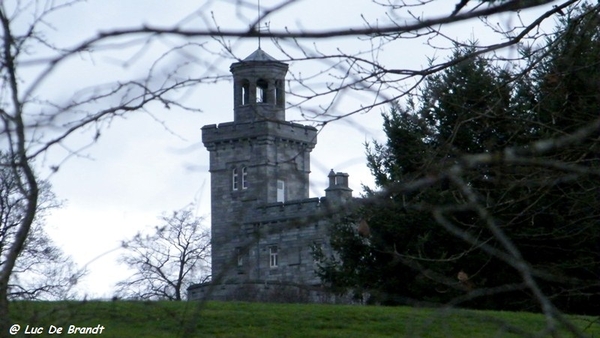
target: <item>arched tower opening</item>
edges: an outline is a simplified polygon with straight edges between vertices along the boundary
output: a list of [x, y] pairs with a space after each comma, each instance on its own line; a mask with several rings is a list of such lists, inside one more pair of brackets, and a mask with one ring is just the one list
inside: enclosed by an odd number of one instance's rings
[[248, 80], [245, 79], [241, 81], [241, 93], [238, 95], [242, 96], [240, 97], [241, 101], [240, 104], [243, 105], [248, 105], [250, 102], [250, 84]]
[[288, 69], [288, 65], [275, 59], [260, 49], [253, 53], [242, 61], [232, 64], [230, 68], [234, 79], [234, 122], [239, 123], [265, 120], [278, 121], [285, 121], [285, 90], [284, 83], [286, 74]]
[[268, 92], [269, 88], [268, 83], [267, 81], [261, 78], [257, 80], [256, 84], [256, 88], [257, 92], [256, 93], [257, 103], [270, 103], [268, 102], [273, 100], [268, 100]]

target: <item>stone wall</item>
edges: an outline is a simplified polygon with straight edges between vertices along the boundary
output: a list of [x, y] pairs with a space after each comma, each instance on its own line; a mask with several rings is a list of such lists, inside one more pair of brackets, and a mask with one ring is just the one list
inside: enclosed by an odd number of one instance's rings
[[[240, 282], [246, 280], [263, 280], [268, 281], [291, 282], [306, 285], [318, 285], [320, 282], [315, 273], [315, 264], [312, 252], [315, 245], [321, 246], [328, 245], [327, 237], [329, 223], [326, 198], [313, 198], [283, 203], [273, 203], [255, 208], [247, 213], [243, 223], [239, 224], [239, 232], [237, 238], [232, 238], [231, 247], [235, 249], [230, 251], [236, 254], [229, 257], [229, 268], [236, 273], [226, 273], [225, 282]], [[277, 262], [276, 267], [271, 263], [272, 247], [277, 251]]]
[[215, 300], [218, 301], [240, 301], [263, 302], [294, 303], [317, 303], [344, 304], [355, 303], [350, 297], [337, 295], [333, 294], [321, 287], [315, 287], [291, 283], [287, 283], [264, 281], [248, 281], [241, 283], [224, 283], [216, 284], [208, 283], [193, 285], [188, 290], [188, 300], [201, 301]]
[[[243, 222], [238, 223], [236, 232], [231, 234], [229, 243], [224, 247], [230, 248], [226, 263], [219, 275], [213, 275], [217, 283], [209, 289], [210, 283], [201, 287], [197, 285], [190, 288], [188, 294], [189, 299], [246, 300], [248, 294], [253, 294], [248, 290], [255, 289], [257, 300], [264, 301], [283, 301], [279, 298], [297, 299], [297, 301], [317, 302], [331, 302], [334, 297], [325, 291], [315, 271], [317, 267], [313, 255], [314, 246], [319, 246], [326, 254], [330, 252], [328, 237], [329, 227], [335, 219], [332, 208], [340, 205], [324, 197], [277, 203], [266, 204], [247, 211]], [[270, 251], [272, 247], [277, 247], [277, 265], [272, 267]]]

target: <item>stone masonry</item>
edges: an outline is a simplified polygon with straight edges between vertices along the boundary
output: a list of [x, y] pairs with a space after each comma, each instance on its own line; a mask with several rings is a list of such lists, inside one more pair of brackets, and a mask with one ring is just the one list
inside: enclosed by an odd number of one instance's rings
[[327, 250], [327, 236], [333, 208], [352, 200], [352, 191], [348, 186], [348, 174], [331, 171], [325, 198], [309, 198], [310, 153], [317, 143], [317, 130], [313, 127], [285, 121], [285, 77], [288, 67], [259, 49], [243, 60], [231, 65], [234, 85], [234, 122], [202, 126], [202, 141], [210, 153], [212, 234], [212, 282], [190, 286], [188, 290], [188, 299], [244, 300], [323, 301], [327, 298], [316, 275], [312, 249], [316, 245]]

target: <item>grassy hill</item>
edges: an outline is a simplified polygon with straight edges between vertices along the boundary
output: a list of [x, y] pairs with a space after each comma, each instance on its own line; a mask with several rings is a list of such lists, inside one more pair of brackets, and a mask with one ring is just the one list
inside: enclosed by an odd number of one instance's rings
[[[21, 325], [17, 337], [29, 336], [23, 333], [29, 324], [29, 332], [40, 326], [45, 331], [41, 336], [49, 336], [50, 325], [63, 328], [61, 336], [76, 336], [67, 334], [70, 328], [72, 333], [75, 327], [104, 328], [101, 337], [342, 337], [517, 337], [530, 336], [540, 332], [545, 327], [545, 318], [540, 314], [462, 310], [453, 309], [449, 310], [402, 307], [379, 307], [327, 305], [243, 303], [229, 303], [211, 302], [204, 304], [192, 302], [136, 302], [120, 301], [111, 302], [89, 301], [85, 302], [11, 302], [12, 323]], [[600, 317], [571, 316], [567, 318], [588, 337], [600, 337]], [[572, 336], [567, 331], [562, 330], [560, 336]]]

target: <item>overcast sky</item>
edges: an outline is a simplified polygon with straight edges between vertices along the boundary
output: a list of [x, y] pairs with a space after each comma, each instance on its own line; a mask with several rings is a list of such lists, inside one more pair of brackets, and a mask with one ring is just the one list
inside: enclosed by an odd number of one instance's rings
[[[66, 201], [63, 208], [53, 211], [47, 221], [48, 231], [63, 250], [91, 272], [79, 287], [90, 297], [111, 297], [114, 283], [127, 277], [127, 271], [116, 264], [116, 257], [121, 254], [120, 243], [148, 227], [157, 225], [157, 217], [163, 212], [171, 212], [195, 202], [197, 215], [206, 217], [205, 227], [210, 227], [210, 179], [208, 171], [208, 153], [201, 143], [200, 129], [203, 125], [233, 121], [232, 85], [228, 78], [216, 83], [201, 84], [190, 90], [176, 94], [183, 103], [199, 108], [202, 112], [187, 112], [175, 107], [168, 109], [159, 104], [153, 105], [150, 113], [135, 113], [104, 126], [98, 141], [63, 162], [67, 153], [63, 147], [55, 147], [37, 162], [40, 171], [49, 179], [58, 198]], [[205, 27], [212, 17], [221, 28], [245, 28], [256, 16], [256, 9], [239, 10], [235, 5], [236, 1], [205, 1], [89, 0], [60, 11], [49, 18], [47, 37], [62, 46], [72, 46], [100, 31], [118, 27], [138, 27], [145, 24], [167, 27], [182, 23], [186, 27]], [[55, 99], [66, 98], [79, 89], [120, 79], [143, 77], [154, 61], [160, 58], [167, 49], [189, 42], [179, 38], [163, 37], [142, 48], [142, 44], [131, 44], [104, 52], [79, 54], [58, 68], [38, 90], [42, 94]], [[350, 185], [356, 195], [361, 193], [361, 184], [374, 185], [365, 164], [364, 143], [373, 139], [384, 141], [380, 118], [381, 108], [366, 114], [360, 114], [327, 125], [318, 136], [318, 143], [312, 154], [311, 197], [323, 196], [329, 170], [343, 171], [350, 175]], [[387, 14], [382, 8], [364, 0], [301, 1], [269, 19], [270, 28], [277, 29], [302, 27], [310, 30], [362, 26], [363, 18], [371, 22], [387, 22]], [[424, 40], [417, 39], [381, 49], [379, 57], [389, 67], [418, 69], [427, 65], [427, 57], [435, 56], [443, 57], [445, 52], [426, 46]], [[197, 47], [196, 64], [179, 70], [190, 72], [189, 76], [229, 75], [229, 65], [235, 60], [216, 56]], [[486, 41], [497, 37], [482, 34], [478, 22], [474, 20], [446, 28], [447, 35], [461, 40], [476, 39]], [[347, 38], [317, 41], [318, 49], [333, 51], [340, 49], [350, 52], [368, 49], [369, 42]], [[324, 71], [328, 66], [318, 61], [290, 62], [290, 73], [308, 75]], [[257, 49], [257, 40], [223, 40], [231, 46], [237, 57], [243, 58]], [[353, 110], [370, 97], [347, 94], [335, 108], [338, 113]], [[72, 136], [64, 145], [71, 150], [87, 145], [96, 131], [92, 130]], [[155, 75], [167, 74], [180, 59], [168, 58], [159, 63]], [[261, 48], [274, 57], [280, 59], [286, 58], [269, 40], [263, 39]], [[190, 39], [215, 52], [221, 49], [214, 39]], [[432, 17], [444, 9], [437, 3], [425, 13], [418, 9], [416, 15]], [[504, 25], [511, 25], [516, 18], [505, 15], [497, 19]], [[297, 110], [288, 110], [288, 119], [301, 119]], [[268, 9], [279, 1], [261, 0], [263, 7]], [[32, 66], [23, 76], [32, 76], [41, 69]], [[48, 167], [60, 164], [58, 172], [49, 175]], [[322, 86], [326, 76], [314, 79], [315, 86]], [[310, 47], [314, 41], [301, 41]], [[448, 8], [452, 8], [454, 1], [447, 1]], [[448, 47], [442, 39], [435, 42]], [[280, 41], [285, 48], [290, 41]]]

